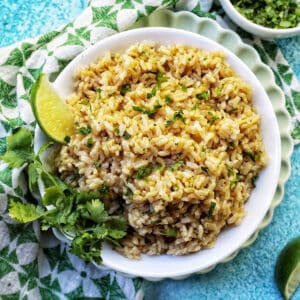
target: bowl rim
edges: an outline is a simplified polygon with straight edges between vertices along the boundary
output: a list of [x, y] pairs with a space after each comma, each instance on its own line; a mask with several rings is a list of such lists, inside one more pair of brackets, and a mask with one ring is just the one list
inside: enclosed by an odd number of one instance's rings
[[[145, 31], [156, 31], [161, 32], [162, 30], [168, 32], [173, 31], [174, 33], [181, 32], [191, 37], [195, 37], [202, 40], [214, 45], [216, 48], [221, 49], [228, 55], [228, 54], [237, 58], [240, 62], [245, 67], [255, 76], [248, 66], [242, 61], [233, 53], [227, 49], [223, 46], [201, 35], [193, 33], [183, 30], [171, 28], [157, 27], [152, 27], [146, 28], [132, 30], [125, 32], [109, 37], [101, 41], [90, 47], [75, 58], [64, 70], [59, 76], [56, 81], [57, 82], [61, 80], [60, 76], [69, 70], [74, 62], [74, 65], [79, 60], [81, 56], [87, 55], [88, 51], [91, 51], [92, 48], [100, 47], [103, 42], [109, 40], [119, 40], [121, 34], [126, 36], [127, 35], [137, 31], [145, 33]], [[146, 277], [149, 276], [152, 278], [163, 278], [175, 276], [175, 277], [188, 275], [197, 272], [201, 271], [201, 270], [212, 266], [222, 261], [240, 248], [258, 228], [264, 217], [263, 215], [255, 228], [240, 241], [238, 246], [229, 253], [226, 252], [222, 257], [219, 257], [217, 261], [200, 267], [196, 265], [191, 269], [186, 270], [182, 272], [164, 274], [156, 273], [158, 274], [152, 273], [136, 272], [128, 272], [128, 268], [124, 269], [114, 265], [115, 266], [107, 265], [117, 271], [133, 275]], [[277, 177], [275, 181], [274, 188], [274, 194], [277, 183], [278, 185], [278, 178], [279, 176], [281, 153], [278, 157], [278, 172]], [[270, 202], [268, 207], [265, 213], [269, 210], [272, 203], [273, 195], [270, 198]], [[273, 109], [272, 109], [274, 116], [276, 115]], [[280, 147], [280, 136], [279, 139], [279, 149]], [[76, 69], [80, 68], [77, 65]], [[279, 133], [279, 130], [276, 131]], [[262, 85], [263, 91], [264, 89]], [[129, 46], [125, 47], [128, 48]], [[130, 43], [133, 44], [133, 42]]]
[[297, 31], [300, 35], [300, 24], [299, 22], [297, 26], [291, 28], [287, 28], [285, 29], [279, 28], [277, 29], [263, 26], [256, 23], [250, 20], [240, 13], [234, 6], [230, 0], [219, 0], [221, 4], [225, 11], [227, 10], [223, 7], [225, 6], [237, 19], [238, 20], [233, 20], [235, 23], [239, 25], [240, 23], [241, 22], [252, 28], [257, 30], [265, 34], [281, 34], [279, 33], [286, 34], [290, 34], [297, 33]]

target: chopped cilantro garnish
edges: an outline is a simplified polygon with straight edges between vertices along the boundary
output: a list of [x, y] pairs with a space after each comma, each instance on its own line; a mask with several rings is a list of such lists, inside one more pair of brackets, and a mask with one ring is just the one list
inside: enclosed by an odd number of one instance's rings
[[177, 119], [183, 121], [181, 122], [185, 123], [185, 118], [183, 116], [183, 111], [181, 110], [177, 111], [175, 111], [173, 115], [173, 118], [168, 120], [167, 121], [165, 125], [166, 129], [167, 128], [173, 124]]
[[227, 143], [228, 147], [229, 148], [233, 149], [235, 147], [235, 143], [232, 141], [230, 141]]
[[131, 85], [128, 83], [121, 86], [121, 95], [125, 96], [124, 95], [128, 92], [131, 91]]
[[170, 169], [173, 171], [177, 170], [185, 163], [182, 161], [178, 161], [176, 162], [170, 166]]
[[216, 206], [216, 202], [215, 201], [211, 201], [210, 207], [207, 213], [207, 217], [210, 218], [212, 217], [214, 210]]
[[87, 147], [92, 147], [94, 143], [93, 139], [90, 137], [89, 137], [87, 141]]
[[166, 95], [165, 97], [165, 101], [167, 105], [170, 105], [173, 101], [171, 97], [169, 96], [171, 95]]
[[109, 193], [110, 191], [110, 187], [106, 184], [108, 183], [104, 183], [100, 186], [99, 191], [100, 193], [105, 194]]
[[155, 96], [157, 91], [157, 87], [155, 86], [154, 86], [151, 91], [150, 93], [147, 93], [146, 98], [149, 99]]
[[272, 28], [287, 28], [296, 27], [300, 22], [300, 5], [299, 1], [295, 0], [258, 0], [254, 1], [244, 0], [231, 0], [232, 3], [238, 11], [248, 19], [252, 21], [257, 24], [267, 27]]
[[187, 90], [187, 86], [186, 85], [182, 85], [182, 91], [186, 92]]
[[246, 157], [247, 156], [254, 162], [258, 159], [259, 159], [260, 156], [258, 155], [256, 155], [252, 152], [248, 151], [244, 151], [243, 153]]
[[254, 189], [256, 186], [256, 182], [258, 178], [258, 176], [253, 176], [251, 180], [252, 186]]
[[97, 169], [101, 168], [102, 164], [100, 162], [96, 161], [94, 163], [95, 168]]
[[190, 109], [195, 110], [199, 107], [199, 104], [197, 100], [192, 107], [192, 108]]
[[229, 175], [233, 176], [231, 175], [235, 175], [235, 172], [233, 168], [229, 166], [226, 166], [229, 174]]
[[133, 110], [140, 112], [141, 112], [148, 115], [148, 117], [153, 118], [154, 116], [157, 112], [162, 106], [158, 101], [156, 101], [154, 106], [152, 110], [150, 110], [146, 108], [138, 106], [132, 106]]
[[167, 236], [172, 237], [176, 237], [177, 235], [177, 230], [173, 228], [170, 228], [167, 232]]
[[130, 134], [126, 131], [124, 131], [123, 138], [126, 140], [130, 139], [132, 135]]
[[146, 167], [140, 167], [137, 171], [135, 177], [137, 179], [143, 179], [149, 175], [152, 171], [152, 168], [148, 166]]
[[155, 225], [156, 224], [157, 224], [161, 223], [161, 219], [157, 219], [151, 222], [151, 223]]
[[132, 190], [131, 190], [128, 186], [124, 195], [125, 196], [129, 198], [132, 198], [133, 194], [134, 194]]
[[196, 94], [197, 99], [202, 100], [207, 100], [209, 99], [209, 95], [208, 91], [206, 91]]
[[115, 133], [118, 134], [120, 133], [119, 127], [115, 127], [114, 130]]
[[213, 125], [219, 118], [216, 114], [215, 116], [212, 112], [209, 112], [209, 120], [208, 121], [210, 125]]
[[215, 91], [216, 96], [220, 96], [223, 90], [223, 86], [216, 88]]
[[237, 174], [236, 173], [235, 178], [233, 181], [230, 181], [230, 188], [235, 185], [239, 182], [240, 182], [240, 176], [241, 175]]
[[207, 174], [208, 174], [209, 169], [207, 168], [209, 167], [201, 166], [201, 170]]
[[78, 133], [83, 134], [81, 135], [86, 135], [90, 133], [91, 133], [91, 127], [89, 124], [85, 127], [83, 127], [77, 128]]
[[101, 88], [97, 88], [96, 91], [99, 97], [100, 98], [101, 98], [101, 94], [102, 90]]
[[65, 136], [64, 139], [65, 142], [68, 143], [69, 143], [71, 139], [70, 136]]
[[160, 88], [162, 83], [167, 81], [168, 79], [167, 75], [166, 77], [164, 73], [160, 72], [158, 72], [157, 74], [156, 72], [156, 77], [158, 88]]
[[89, 99], [85, 99], [81, 101], [80, 104], [84, 105], [88, 105], [89, 103]]
[[233, 108], [229, 110], [228, 113], [233, 113], [237, 111], [239, 109], [237, 108]]

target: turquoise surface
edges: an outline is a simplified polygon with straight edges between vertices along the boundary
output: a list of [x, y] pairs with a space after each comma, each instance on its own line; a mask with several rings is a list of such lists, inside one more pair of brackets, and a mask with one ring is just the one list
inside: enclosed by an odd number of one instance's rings
[[[272, 300], [280, 299], [273, 277], [275, 262], [280, 251], [287, 242], [294, 237], [300, 235], [300, 148], [296, 147], [292, 157], [292, 174], [286, 185], [285, 196], [281, 205], [276, 209], [272, 223], [260, 233], [256, 242], [251, 246], [241, 251], [233, 261], [218, 266], [208, 274], [194, 276], [188, 279], [180, 281], [167, 280], [156, 283], [145, 282], [144, 287], [146, 300], [158, 299], [174, 300], [223, 299], [237, 300], [260, 299]], [[57, 28], [77, 16], [85, 6], [85, 0], [0, 0], [0, 48], [17, 41], [35, 36]], [[292, 38], [279, 40], [278, 45], [300, 80], [300, 36]], [[293, 300], [300, 299], [300, 288], [294, 296]]]

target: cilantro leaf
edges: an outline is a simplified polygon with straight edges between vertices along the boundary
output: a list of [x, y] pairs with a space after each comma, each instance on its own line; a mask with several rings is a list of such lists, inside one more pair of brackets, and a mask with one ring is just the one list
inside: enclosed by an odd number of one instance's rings
[[136, 179], [142, 179], [146, 177], [152, 172], [152, 168], [148, 166], [149, 167], [140, 167], [137, 171], [136, 175], [135, 176]]
[[146, 94], [146, 98], [149, 99], [155, 96], [157, 91], [157, 87], [155, 86], [154, 86], [151, 91], [151, 92]]
[[[71, 244], [71, 252], [88, 261], [102, 262], [100, 249], [104, 240], [111, 241], [114, 245], [119, 246], [118, 240], [124, 237], [127, 233], [128, 224], [124, 217], [120, 216], [109, 216], [102, 201], [108, 197], [111, 191], [109, 186], [105, 183], [102, 184], [98, 191], [91, 192], [75, 190], [63, 182], [59, 177], [54, 174], [50, 173], [39, 157], [52, 143], [48, 143], [42, 146], [36, 156], [33, 151], [33, 137], [31, 132], [25, 129], [19, 129], [16, 133], [7, 138], [7, 151], [3, 156], [4, 160], [13, 166], [21, 166], [26, 163], [29, 163], [27, 169], [29, 190], [32, 192], [36, 190], [40, 179], [44, 182], [45, 192], [41, 200], [43, 205], [36, 205], [29, 203], [25, 204], [14, 200], [10, 200], [9, 215], [21, 223], [25, 223], [40, 220], [42, 230], [47, 230], [52, 227], [71, 233], [75, 236]], [[84, 129], [89, 130], [90, 126]]]
[[167, 236], [172, 237], [176, 237], [177, 235], [177, 230], [173, 228], [170, 228], [167, 232]]
[[156, 77], [158, 88], [160, 88], [162, 83], [168, 81], [169, 78], [163, 73], [162, 72], [158, 72], [157, 74], [156, 72]]
[[153, 118], [154, 116], [162, 106], [159, 102], [160, 101], [156, 101], [153, 107], [153, 109], [150, 109], [152, 110], [143, 107], [137, 106], [132, 106], [132, 109], [136, 111], [141, 112], [148, 115], [149, 118]]
[[214, 210], [216, 206], [216, 202], [215, 201], [211, 201], [209, 211], [208, 209], [207, 217], [210, 218], [212, 217], [213, 213]]
[[105, 212], [104, 204], [98, 199], [94, 199], [89, 202], [85, 205], [86, 210], [82, 212], [82, 216], [95, 222], [96, 223], [100, 224], [107, 221], [108, 215], [106, 211]]
[[11, 199], [9, 203], [10, 204], [9, 213], [10, 217], [18, 221], [18, 222], [25, 223], [34, 221], [38, 219], [46, 214], [46, 211], [40, 206], [36, 206], [32, 204], [27, 204]]
[[126, 93], [130, 91], [131, 91], [131, 85], [128, 83], [121, 86], [121, 95], [124, 96], [125, 96]]
[[170, 167], [172, 171], [178, 170], [184, 163], [183, 161], [179, 161], [175, 162], [172, 166], [171, 164], [171, 167]]

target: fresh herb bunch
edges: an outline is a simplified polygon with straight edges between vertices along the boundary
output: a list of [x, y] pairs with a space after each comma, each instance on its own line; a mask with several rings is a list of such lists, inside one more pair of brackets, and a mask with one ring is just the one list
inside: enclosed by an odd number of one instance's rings
[[7, 138], [7, 149], [5, 154], [0, 159], [7, 163], [12, 168], [21, 167], [27, 163], [28, 184], [30, 192], [37, 191], [38, 179], [42, 179], [45, 186], [45, 192], [41, 200], [42, 205], [37, 205], [29, 203], [24, 203], [10, 199], [9, 215], [21, 223], [32, 222], [36, 220], [41, 220], [41, 230], [47, 230], [51, 227], [59, 228], [59, 230], [71, 232], [74, 236], [71, 245], [70, 251], [74, 254], [88, 261], [94, 261], [99, 264], [102, 262], [101, 255], [102, 244], [104, 240], [111, 241], [114, 245], [119, 246], [118, 240], [122, 238], [126, 235], [128, 224], [124, 217], [120, 216], [109, 216], [104, 206], [103, 201], [108, 195], [110, 191], [108, 186], [104, 185], [97, 192], [88, 192], [84, 191], [80, 192], [68, 186], [55, 175], [51, 174], [43, 164], [39, 157], [53, 142], [43, 145], [36, 156], [33, 150], [33, 135], [29, 130], [22, 128]]
[[282, 29], [296, 27], [300, 21], [300, 3], [295, 0], [255, 0], [257, 1], [249, 0], [231, 0], [232, 3], [237, 10], [248, 19], [259, 25], [266, 27], [278, 29]]

